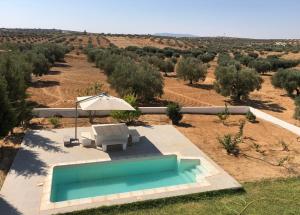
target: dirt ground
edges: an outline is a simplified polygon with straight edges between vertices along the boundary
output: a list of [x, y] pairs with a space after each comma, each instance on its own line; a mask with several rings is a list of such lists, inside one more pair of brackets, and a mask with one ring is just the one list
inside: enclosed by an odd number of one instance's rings
[[141, 47], [150, 46], [158, 48], [172, 47], [173, 48], [182, 49], [184, 48], [184, 44], [180, 41], [172, 39], [158, 39], [160, 38], [153, 39], [155, 38], [151, 39], [150, 37], [140, 37], [116, 36], [106, 36], [106, 37], [109, 41], [115, 45], [120, 48], [125, 48], [129, 46], [136, 46]]
[[[216, 116], [202, 115], [193, 115], [185, 114], [181, 124], [175, 127], [181, 132], [190, 140], [230, 174], [238, 180], [242, 182], [247, 181], [253, 181], [268, 178], [286, 177], [300, 174], [300, 160], [299, 156], [300, 150], [300, 142], [297, 141], [297, 136], [285, 130], [264, 121], [260, 121], [256, 123], [252, 123], [246, 122], [244, 130], [244, 141], [240, 144], [241, 154], [237, 157], [228, 155], [217, 139], [217, 138], [229, 133], [236, 134], [239, 128], [239, 121], [245, 119], [245, 116], [234, 115], [230, 116], [224, 126]], [[164, 115], [143, 115], [139, 120], [144, 124], [154, 125], [157, 124], [170, 124], [170, 120]], [[40, 128], [49, 128], [53, 127], [49, 123], [47, 119], [34, 119], [35, 127]], [[61, 122], [61, 127], [74, 127], [74, 119], [68, 119], [64, 118]], [[94, 123], [110, 123], [115, 121], [109, 117], [95, 119]], [[79, 121], [79, 126], [91, 126], [87, 119], [81, 118]]]
[[109, 92], [110, 94], [115, 95], [114, 91], [109, 88], [107, 81], [107, 77], [97, 68], [91, 63], [87, 62], [86, 56], [83, 54], [77, 55], [72, 52], [65, 57], [65, 63], [60, 63], [51, 69], [50, 73], [41, 77], [34, 77], [32, 86], [28, 89], [28, 93], [30, 96], [30, 100], [34, 101], [40, 107], [73, 107], [76, 97], [81, 95], [86, 88], [92, 85], [97, 82], [103, 84], [102, 90], [105, 92]]

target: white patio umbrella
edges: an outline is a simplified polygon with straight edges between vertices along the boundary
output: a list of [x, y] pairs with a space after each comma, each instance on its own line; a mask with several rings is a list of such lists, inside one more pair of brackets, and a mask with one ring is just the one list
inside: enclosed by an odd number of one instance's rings
[[76, 108], [75, 129], [75, 139], [72, 139], [72, 141], [78, 141], [77, 136], [77, 120], [78, 116], [77, 112], [78, 104], [79, 104], [82, 110], [96, 111], [99, 110], [107, 111], [120, 110], [135, 110], [132, 106], [122, 99], [103, 93], [95, 96], [91, 96], [77, 97]]

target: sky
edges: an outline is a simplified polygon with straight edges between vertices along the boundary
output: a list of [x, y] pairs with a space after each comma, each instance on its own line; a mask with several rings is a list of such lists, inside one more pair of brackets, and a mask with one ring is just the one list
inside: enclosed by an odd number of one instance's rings
[[234, 37], [287, 39], [300, 38], [300, 0], [0, 0], [0, 28], [51, 28], [92, 32], [97, 33], [119, 33], [138, 34], [173, 33], [192, 34], [200, 36], [230, 36]]

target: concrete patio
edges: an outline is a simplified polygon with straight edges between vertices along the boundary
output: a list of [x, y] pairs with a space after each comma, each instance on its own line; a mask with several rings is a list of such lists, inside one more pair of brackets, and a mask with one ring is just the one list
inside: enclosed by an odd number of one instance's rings
[[[127, 148], [124, 152], [120, 148], [116, 148], [105, 153], [101, 149], [91, 148], [85, 148], [78, 146], [67, 148], [63, 146], [63, 136], [67, 135], [72, 136], [74, 132], [73, 128], [50, 130], [28, 131], [22, 143], [22, 149], [20, 149], [8, 174], [1, 190], [0, 215], [17, 214], [24, 214], [28, 215], [41, 214], [49, 214], [93, 207], [98, 205], [81, 205], [75, 208], [62, 208], [45, 211], [40, 211], [41, 202], [43, 187], [48, 171], [50, 165], [67, 162], [84, 161], [99, 159], [109, 159], [111, 160], [135, 156], [163, 154], [180, 154], [187, 157], [200, 157], [201, 162], [205, 165], [210, 166], [216, 169], [215, 174], [207, 178], [210, 185], [193, 192], [201, 192], [224, 189], [234, 189], [242, 187], [238, 182], [217, 165], [183, 135], [176, 129], [172, 126], [166, 125], [162, 126], [144, 126], [136, 128], [142, 137], [140, 142]], [[78, 128], [79, 133], [84, 131], [88, 131], [92, 128]]]

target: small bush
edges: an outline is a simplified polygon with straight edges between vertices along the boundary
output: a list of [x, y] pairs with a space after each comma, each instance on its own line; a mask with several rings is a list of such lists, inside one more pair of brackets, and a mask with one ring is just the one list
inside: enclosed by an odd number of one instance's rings
[[217, 114], [218, 118], [221, 120], [224, 125], [225, 125], [227, 119], [229, 118], [230, 114], [227, 104], [225, 102], [225, 107], [224, 111], [221, 112]]
[[249, 122], [253, 123], [256, 122], [256, 116], [250, 111], [249, 110], [246, 114], [246, 118]]
[[131, 94], [124, 96], [124, 100], [130, 104], [130, 105], [136, 109], [135, 111], [113, 111], [111, 112], [111, 116], [115, 119], [120, 122], [124, 122], [127, 124], [131, 124], [136, 121], [140, 117], [141, 113], [141, 112], [138, 108], [137, 104], [137, 100], [135, 96]]
[[238, 146], [242, 141], [243, 143], [243, 130], [245, 125], [245, 121], [241, 121], [239, 127], [239, 131], [236, 135], [228, 134], [224, 135], [221, 139], [221, 137], [218, 137], [218, 142], [224, 147], [228, 154], [231, 154], [235, 156], [238, 156], [240, 152], [239, 146]]
[[174, 103], [170, 103], [169, 105], [168, 103], [167, 110], [167, 115], [172, 122], [172, 124], [177, 125], [178, 125], [181, 120], [183, 116], [180, 112], [181, 108], [178, 104]]
[[61, 122], [60, 118], [58, 117], [51, 117], [48, 119], [49, 123], [54, 127], [52, 128], [58, 128], [60, 126]]
[[282, 150], [285, 151], [291, 151], [289, 150], [289, 146], [284, 140], [280, 140], [279, 143], [282, 147]]
[[227, 134], [223, 136], [223, 138], [218, 137], [218, 140], [221, 145], [225, 148], [228, 154], [232, 154], [236, 156], [238, 155], [240, 151], [238, 145], [239, 142], [236, 141], [234, 137], [230, 134]]

